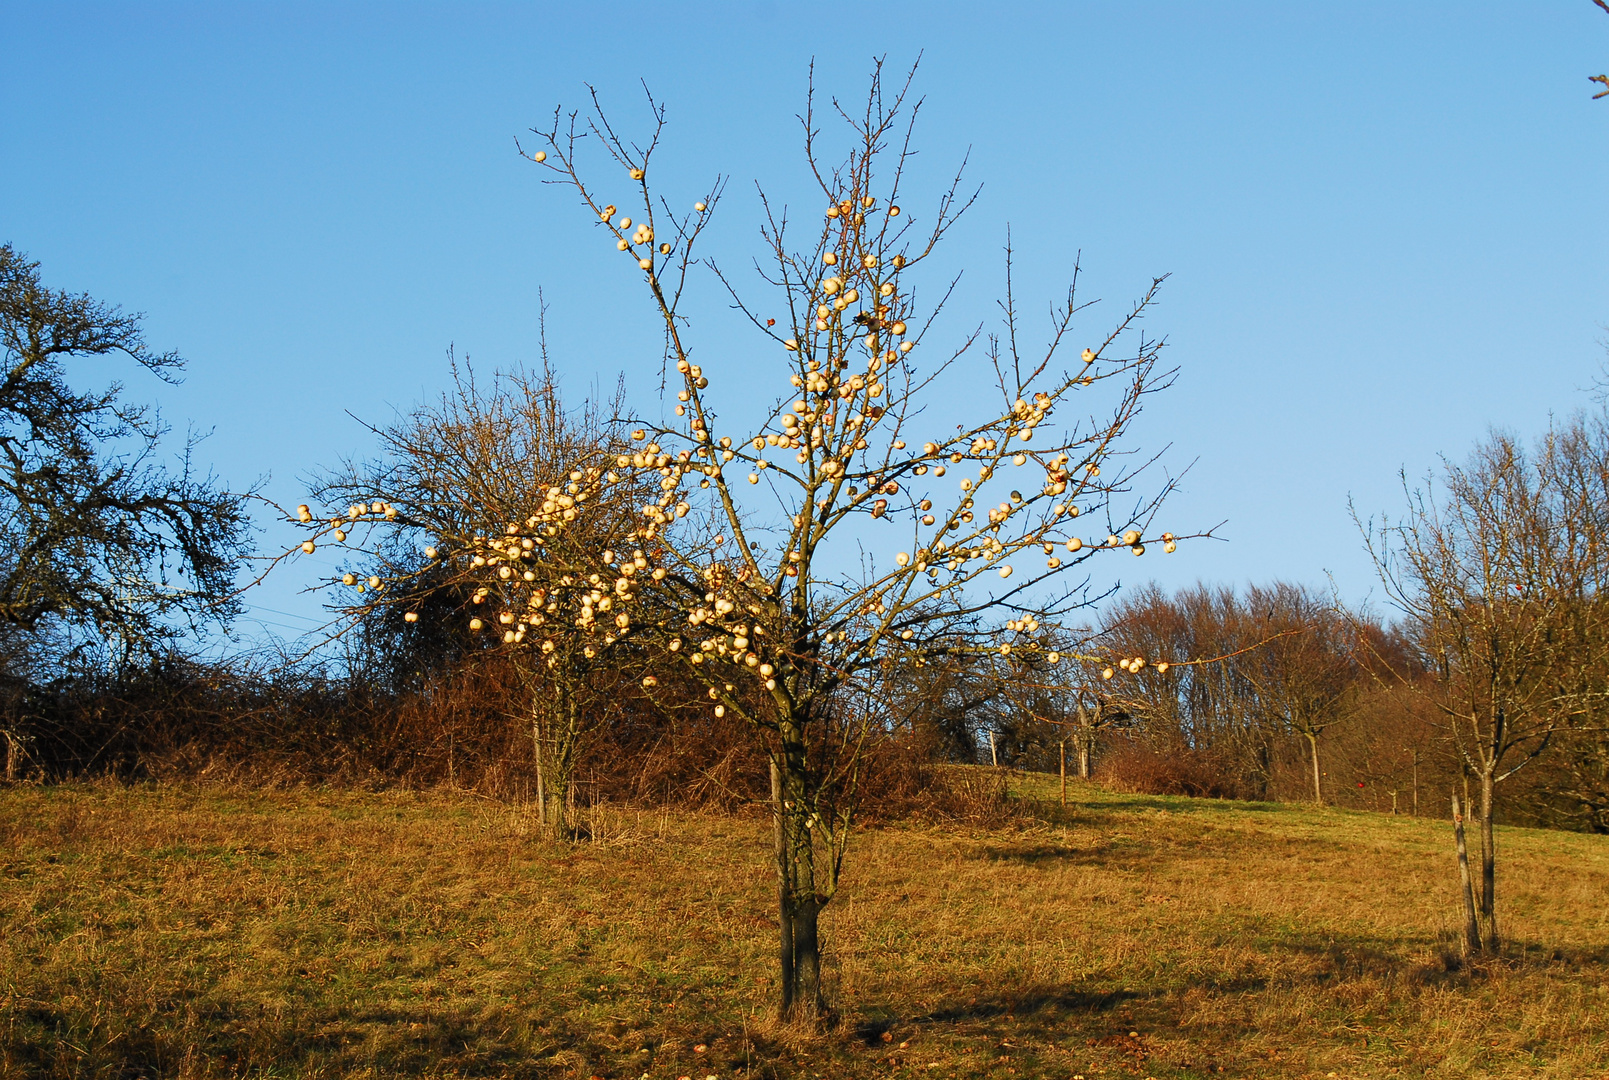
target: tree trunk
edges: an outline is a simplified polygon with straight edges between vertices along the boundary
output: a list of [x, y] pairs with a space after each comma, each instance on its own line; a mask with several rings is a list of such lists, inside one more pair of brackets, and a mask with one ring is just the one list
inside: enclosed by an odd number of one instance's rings
[[812, 1026], [820, 1025], [828, 1013], [821, 985], [821, 956], [818, 922], [822, 905], [812, 896], [797, 903], [793, 916], [793, 954], [795, 990], [793, 996], [792, 1018]]
[[538, 823], [551, 839], [572, 839], [569, 809], [571, 804], [570, 789], [570, 772], [564, 759], [562, 740], [556, 733], [541, 740], [538, 745], [537, 771]]
[[770, 764], [771, 793], [773, 802], [775, 855], [778, 874], [779, 976], [780, 988], [778, 1008], [780, 1017], [785, 1019], [792, 1011], [794, 996], [794, 942], [792, 908], [789, 901], [787, 845], [782, 778], [777, 762], [773, 759]]
[[1481, 792], [1480, 823], [1482, 848], [1480, 910], [1481, 934], [1485, 948], [1488, 952], [1495, 952], [1500, 945], [1495, 910], [1495, 864], [1494, 807], [1494, 783], [1491, 769], [1485, 769], [1481, 776]]
[[[580, 729], [579, 702], [571, 694], [561, 694], [556, 708], [533, 702], [533, 739], [535, 750], [539, 809], [538, 818], [540, 827], [553, 839], [574, 840], [573, 813], [573, 769]], [[543, 731], [542, 715], [549, 710], [558, 717], [560, 722]]]
[[1091, 751], [1090, 744], [1093, 738], [1087, 733], [1079, 741], [1078, 747], [1079, 761], [1079, 775], [1081, 779], [1086, 780], [1090, 779], [1091, 757]]
[[1302, 732], [1309, 743], [1312, 769], [1313, 793], [1314, 802], [1318, 805], [1323, 805], [1321, 782], [1320, 760], [1318, 751], [1316, 733], [1309, 730]]
[[1060, 780], [1060, 803], [1061, 807], [1066, 807], [1066, 740], [1062, 739], [1059, 744], [1060, 750], [1059, 768]]
[[574, 839], [570, 811], [572, 805], [570, 776], [555, 765], [544, 779], [544, 806], [539, 818], [551, 838], [562, 840]]
[[829, 899], [817, 888], [814, 841], [809, 800], [809, 778], [806, 748], [801, 738], [791, 738], [786, 724], [781, 752], [772, 762], [779, 887], [780, 990], [778, 1004], [779, 1019], [785, 1022], [796, 1020], [812, 1025], [820, 1023], [827, 1013], [821, 985], [821, 951], [818, 927], [819, 913]]
[[1462, 951], [1467, 956], [1481, 952], [1481, 938], [1467, 852], [1463, 814], [1457, 793], [1452, 796], [1452, 807], [1457, 857], [1465, 922], [1462, 940]]
[[547, 827], [547, 814], [544, 778], [544, 756], [541, 739], [539, 720], [533, 715], [532, 726], [533, 752], [536, 777], [538, 818], [539, 827], [545, 831]]

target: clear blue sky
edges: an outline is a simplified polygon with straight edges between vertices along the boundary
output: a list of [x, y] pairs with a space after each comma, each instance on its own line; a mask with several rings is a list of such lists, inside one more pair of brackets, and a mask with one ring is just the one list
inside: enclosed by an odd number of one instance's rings
[[[639, 78], [670, 108], [665, 191], [689, 203], [717, 170], [734, 178], [713, 245], [730, 265], [755, 248], [754, 180], [809, 210], [796, 123], [811, 59], [823, 90], [855, 99], [875, 53], [905, 66], [921, 51], [925, 118], [917, 141], [933, 180], [969, 150], [983, 195], [946, 257], [969, 275], [957, 323], [989, 317], [1007, 224], [1015, 230], [1019, 295], [1042, 311], [1081, 248], [1088, 292], [1113, 313], [1158, 273], [1173, 273], [1150, 329], [1167, 335], [1182, 376], [1140, 426], [1147, 445], [1171, 444], [1174, 465], [1197, 463], [1165, 519], [1177, 532], [1227, 519], [1222, 542], [1110, 565], [1129, 581], [1336, 580], [1349, 600], [1368, 596], [1373, 577], [1345, 508], [1350, 495], [1365, 512], [1400, 507], [1399, 468], [1421, 476], [1442, 452], [1460, 456], [1493, 425], [1528, 434], [1588, 401], [1609, 319], [1609, 100], [1593, 102], [1587, 76], [1609, 69], [1609, 18], [1586, 0], [1450, 5], [1393, 3], [901, 4], [329, 5], [0, 3], [8, 62], [0, 70], [0, 236], [43, 262], [47, 281], [147, 312], [151, 340], [189, 358], [188, 381], [174, 389], [130, 376], [130, 396], [159, 402], [176, 427], [216, 428], [201, 456], [234, 486], [269, 475], [268, 493], [294, 505], [308, 473], [371, 446], [357, 418], [379, 421], [444, 387], [448, 345], [487, 367], [534, 360], [539, 288], [546, 291], [555, 357], [575, 394], [623, 373], [639, 406], [656, 410], [657, 338], [645, 308], [623, 304], [621, 265], [568, 199], [514, 154], [513, 138], [595, 85], [628, 128], [641, 122]], [[757, 343], [730, 325], [713, 290], [700, 310], [710, 370], [742, 369]], [[284, 577], [259, 596], [259, 618], [294, 628], [317, 606]]]

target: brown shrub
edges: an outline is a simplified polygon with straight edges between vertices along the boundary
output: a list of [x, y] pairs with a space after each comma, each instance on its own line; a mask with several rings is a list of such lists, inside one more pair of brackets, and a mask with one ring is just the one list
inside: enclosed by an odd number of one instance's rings
[[1230, 765], [1212, 753], [1188, 747], [1160, 747], [1143, 740], [1119, 735], [1111, 740], [1109, 747], [1099, 761], [1098, 774], [1114, 789], [1133, 793], [1171, 795], [1211, 798], [1248, 798]]
[[[269, 787], [451, 788], [517, 804], [532, 799], [536, 786], [527, 694], [501, 657], [473, 656], [397, 690], [304, 670], [213, 664], [172, 656], [120, 676], [65, 679], [51, 686], [24, 688], [4, 702], [0, 726], [24, 740], [20, 779], [50, 781], [106, 775], [129, 781], [209, 780]], [[593, 713], [574, 779], [577, 804], [668, 806], [729, 811], [769, 803], [769, 769], [761, 738], [735, 714], [716, 719], [695, 690], [663, 686], [653, 702], [629, 676], [603, 674], [587, 695]], [[838, 793], [863, 821], [875, 823], [913, 817], [935, 821], [999, 822], [1013, 815], [1001, 777], [992, 771], [937, 763], [934, 746], [911, 734], [872, 733], [864, 742], [857, 766], [842, 779]], [[823, 755], [843, 747], [846, 732], [824, 730]]]

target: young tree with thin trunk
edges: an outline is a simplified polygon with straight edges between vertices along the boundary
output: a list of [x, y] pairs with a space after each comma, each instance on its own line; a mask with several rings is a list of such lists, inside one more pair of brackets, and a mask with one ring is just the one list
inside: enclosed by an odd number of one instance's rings
[[1402, 683], [1430, 696], [1467, 775], [1478, 783], [1478, 804], [1473, 808], [1453, 796], [1462, 861], [1462, 818], [1473, 815], [1479, 827], [1481, 871], [1467, 898], [1465, 946], [1469, 952], [1495, 952], [1500, 942], [1496, 901], [1495, 814], [1498, 788], [1563, 734], [1584, 729], [1602, 710], [1609, 635], [1599, 591], [1608, 581], [1609, 547], [1604, 540], [1609, 503], [1609, 444], [1601, 436], [1591, 451], [1570, 450], [1582, 442], [1583, 420], [1541, 439], [1534, 457], [1508, 436], [1495, 434], [1477, 448], [1466, 465], [1443, 464], [1441, 488], [1409, 493], [1409, 510], [1401, 520], [1364, 529], [1369, 546], [1389, 593], [1408, 618], [1426, 680], [1400, 672]]
[[[681, 212], [651, 186], [664, 111], [644, 145], [620, 138], [600, 110], [588, 118], [558, 113], [526, 156], [579, 199], [659, 322], [676, 404], [667, 422], [631, 421], [630, 442], [609, 460], [545, 479], [547, 498], [523, 517], [509, 510], [501, 534], [436, 549], [455, 575], [497, 575], [464, 617], [509, 648], [548, 658], [637, 650], [655, 666], [640, 681], [649, 694], [692, 683], [715, 717], [740, 716], [763, 741], [771, 765], [779, 914], [780, 1016], [814, 1022], [825, 1016], [820, 915], [836, 894], [848, 838], [870, 697], [898, 665], [940, 664], [957, 655], [1032, 656], [1051, 666], [1064, 659], [1046, 638], [1060, 618], [1086, 601], [1089, 559], [1176, 545], [1172, 534], [1152, 535], [1150, 522], [1172, 481], [1135, 493], [1149, 460], [1132, 458], [1129, 430], [1145, 399], [1171, 381], [1159, 364], [1161, 342], [1140, 330], [1161, 279], [1106, 334], [1074, 343], [1083, 304], [1070, 288], [1050, 319], [1045, 346], [1030, 355], [1008, 275], [1002, 333], [940, 346], [933, 323], [954, 285], [941, 285], [937, 303], [918, 302], [917, 281], [968, 200], [953, 183], [925, 222], [902, 206], [916, 106], [904, 85], [889, 93], [877, 69], [864, 110], [833, 109], [849, 126], [852, 148], [835, 169], [823, 164], [813, 104], [802, 118], [807, 169], [825, 208], [797, 243], [785, 215], [769, 208], [764, 225], [766, 306], [749, 301], [730, 275], [711, 269], [757, 334], [762, 361], [789, 390], [756, 406], [717, 395], [722, 375], [756, 363], [753, 352], [728, 360], [696, 355], [682, 299], [723, 184]], [[584, 532], [621, 489], [636, 499], [634, 527], [608, 545]], [[948, 429], [923, 414], [953, 381], [964, 385], [968, 417]], [[578, 156], [592, 145], [610, 162], [602, 180], [590, 179]], [[550, 558], [542, 586], [510, 571]], [[1079, 525], [1092, 515], [1106, 522], [1093, 538]]]

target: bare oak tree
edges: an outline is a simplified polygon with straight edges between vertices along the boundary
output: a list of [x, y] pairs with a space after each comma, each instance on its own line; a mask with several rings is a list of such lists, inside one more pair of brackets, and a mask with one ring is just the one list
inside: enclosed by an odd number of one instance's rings
[[232, 580], [250, 541], [242, 497], [220, 491], [212, 477], [198, 474], [190, 460], [194, 437], [179, 452], [176, 472], [159, 460], [166, 429], [155, 409], [125, 401], [121, 383], [86, 389], [69, 386], [68, 363], [88, 357], [121, 356], [165, 381], [175, 382], [184, 362], [175, 352], [155, 352], [145, 340], [139, 315], [43, 284], [38, 266], [7, 244], [0, 247], [0, 471], [0, 622], [34, 636], [55, 627], [92, 634], [123, 656], [157, 651], [188, 623], [228, 619], [237, 609]]
[[1304, 588], [1278, 582], [1269, 588], [1250, 588], [1244, 602], [1253, 613], [1263, 613], [1256, 630], [1267, 642], [1262, 648], [1254, 649], [1236, 663], [1241, 674], [1254, 690], [1258, 708], [1280, 726], [1303, 739], [1308, 749], [1313, 802], [1322, 806], [1324, 799], [1319, 740], [1327, 730], [1348, 717], [1347, 703], [1357, 687], [1356, 649], [1352, 647], [1350, 626], [1333, 605]]

